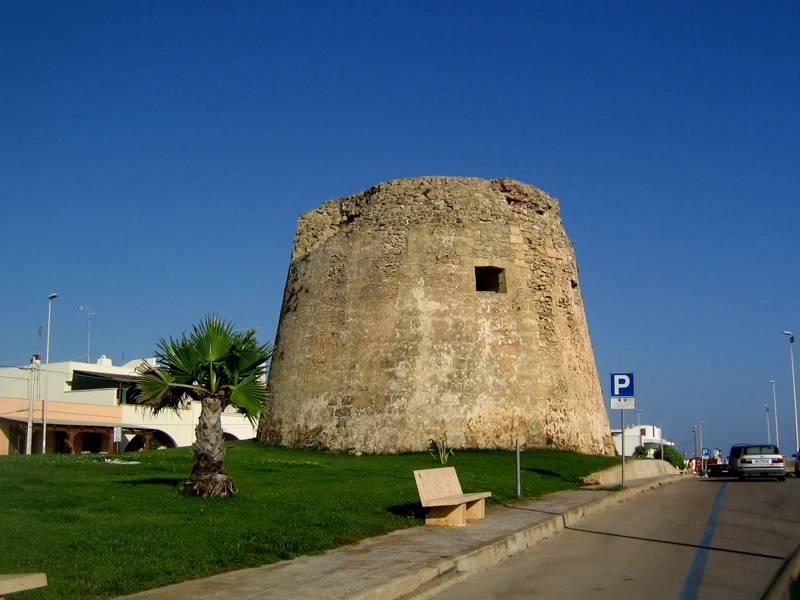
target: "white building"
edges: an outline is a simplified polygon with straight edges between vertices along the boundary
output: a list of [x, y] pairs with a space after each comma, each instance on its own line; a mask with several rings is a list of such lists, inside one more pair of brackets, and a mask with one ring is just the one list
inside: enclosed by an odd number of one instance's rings
[[[44, 404], [42, 398], [46, 398], [46, 453], [68, 452], [70, 447], [76, 452], [121, 452], [162, 447], [188, 446], [193, 443], [201, 407], [199, 402], [187, 402], [186, 407], [178, 412], [164, 411], [156, 416], [137, 403], [134, 385], [136, 370], [142, 363], [155, 364], [155, 359], [138, 359], [116, 367], [104, 355], [95, 364], [72, 361], [52, 363], [46, 368], [36, 357], [25, 367], [0, 368], [0, 454], [25, 453], [27, 424], [30, 417], [33, 424], [32, 451], [41, 452], [41, 438]], [[255, 437], [256, 431], [245, 417], [229, 408], [222, 416], [223, 431], [229, 439], [247, 439]], [[121, 440], [115, 441], [115, 432]]]
[[[662, 436], [661, 428], [649, 425], [633, 425], [626, 427], [624, 436], [625, 456], [632, 456], [636, 447], [643, 446], [648, 449], [648, 456], [652, 457], [656, 449], [659, 448], [662, 442], [661, 436]], [[622, 443], [623, 437], [621, 428], [613, 429], [612, 427], [611, 432], [617, 454], [622, 455]], [[674, 446], [674, 442], [664, 439], [663, 446]]]

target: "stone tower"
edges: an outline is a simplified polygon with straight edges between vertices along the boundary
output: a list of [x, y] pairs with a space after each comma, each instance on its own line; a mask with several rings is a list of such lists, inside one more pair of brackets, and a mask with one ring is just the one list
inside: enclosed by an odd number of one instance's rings
[[299, 218], [269, 377], [269, 404], [260, 424], [259, 437], [266, 442], [294, 446], [316, 446], [372, 452], [420, 451], [436, 439], [454, 447], [509, 448], [519, 439], [529, 445], [547, 445], [593, 453], [609, 452], [610, 430], [585, 318], [573, 247], [561, 224], [558, 201], [537, 188], [509, 179], [488, 180], [456, 177], [422, 177], [389, 181], [352, 196], [329, 201]]

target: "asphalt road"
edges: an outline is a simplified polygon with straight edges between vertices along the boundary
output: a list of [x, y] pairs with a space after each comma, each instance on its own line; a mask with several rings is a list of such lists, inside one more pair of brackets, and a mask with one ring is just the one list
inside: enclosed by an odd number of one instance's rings
[[649, 491], [604, 512], [581, 520], [577, 525], [490, 569], [474, 575], [429, 598], [440, 600], [496, 599], [509, 600], [536, 598], [567, 600], [634, 599], [723, 600], [760, 598], [782, 564], [800, 542], [800, 480], [743, 482], [726, 478], [688, 480]]

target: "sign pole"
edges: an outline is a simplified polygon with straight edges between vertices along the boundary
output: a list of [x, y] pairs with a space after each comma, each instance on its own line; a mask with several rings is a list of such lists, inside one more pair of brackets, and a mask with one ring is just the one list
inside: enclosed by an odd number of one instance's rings
[[520, 441], [516, 439], [516, 482], [517, 486], [516, 490], [518, 499], [521, 498], [521, 481], [520, 448]]
[[621, 485], [624, 489], [625, 485], [625, 415], [625, 411], [623, 408], [620, 412], [621, 412], [622, 443], [622, 464]]
[[113, 429], [113, 439], [115, 446], [115, 454], [119, 454], [119, 444], [122, 440], [122, 426], [114, 426]]
[[625, 487], [625, 418], [624, 414], [626, 409], [635, 409], [635, 402], [634, 373], [631, 372], [627, 373], [610, 373], [610, 380], [611, 387], [610, 398], [610, 408], [621, 410], [621, 431], [622, 439], [621, 443], [622, 453], [622, 462], [621, 485]]

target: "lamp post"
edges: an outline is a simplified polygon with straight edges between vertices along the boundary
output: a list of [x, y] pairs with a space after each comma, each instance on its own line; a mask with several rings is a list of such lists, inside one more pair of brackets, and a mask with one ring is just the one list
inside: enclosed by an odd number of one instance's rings
[[700, 447], [701, 469], [701, 476], [705, 476], [705, 469], [706, 471], [704, 452], [703, 439], [703, 435], [702, 428], [703, 422], [701, 419], [699, 426]]
[[766, 411], [766, 425], [767, 423], [768, 444], [771, 444], [770, 424], [769, 413], [769, 406], [766, 404], [762, 405], [765, 407]]
[[775, 423], [776, 441], [776, 445], [780, 448], [779, 436], [778, 417], [777, 408], [776, 395], [775, 380], [768, 380], [772, 384], [773, 394], [774, 417]]
[[792, 375], [793, 398], [794, 410], [795, 434], [795, 452], [800, 448], [800, 435], [798, 435], [798, 424], [797, 399], [794, 360], [793, 351], [794, 337], [793, 333], [789, 331], [783, 331], [782, 333], [789, 336], [790, 348], [791, 371]]
[[49, 383], [49, 361], [50, 341], [52, 300], [57, 298], [58, 294], [53, 293], [47, 296], [48, 302], [48, 320], [47, 325], [46, 348], [45, 381], [45, 385], [42, 409], [42, 454], [46, 454], [46, 436], [47, 414], [48, 387]]
[[641, 426], [640, 419], [640, 414], [642, 411], [643, 410], [639, 409], [637, 411], [637, 426], [639, 427]]

